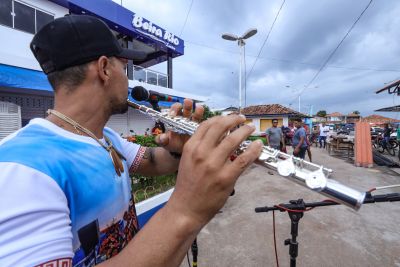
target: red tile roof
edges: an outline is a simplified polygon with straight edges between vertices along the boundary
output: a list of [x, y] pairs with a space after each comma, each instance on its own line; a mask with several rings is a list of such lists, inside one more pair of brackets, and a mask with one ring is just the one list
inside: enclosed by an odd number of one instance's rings
[[338, 112], [334, 112], [330, 114], [325, 115], [327, 116], [325, 117], [339, 117], [344, 116], [344, 115]]
[[250, 106], [243, 109], [242, 112], [245, 115], [254, 115], [252, 116], [259, 115], [288, 115], [300, 117], [309, 117], [308, 115], [304, 114], [278, 104], [270, 104], [268, 105], [260, 105]]
[[349, 117], [361, 117], [361, 115], [360, 114], [350, 113], [346, 116]]
[[391, 118], [389, 118], [379, 115], [374, 114], [363, 118], [362, 121], [368, 122], [371, 123], [385, 123], [396, 122], [400, 122], [400, 120], [395, 119]]

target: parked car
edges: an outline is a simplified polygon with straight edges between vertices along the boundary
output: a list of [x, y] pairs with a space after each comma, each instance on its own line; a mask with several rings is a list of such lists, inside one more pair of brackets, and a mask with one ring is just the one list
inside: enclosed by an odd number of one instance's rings
[[355, 131], [354, 128], [354, 124], [346, 124], [340, 128], [337, 132], [339, 134], [344, 134], [349, 135]]

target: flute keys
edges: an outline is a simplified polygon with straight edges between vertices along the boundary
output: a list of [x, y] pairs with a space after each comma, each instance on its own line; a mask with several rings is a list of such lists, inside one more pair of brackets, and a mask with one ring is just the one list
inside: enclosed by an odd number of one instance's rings
[[296, 169], [291, 156], [288, 159], [280, 161], [277, 164], [277, 170], [280, 175], [285, 177], [290, 176], [295, 174]]
[[305, 180], [306, 184], [310, 189], [318, 191], [322, 190], [326, 187], [327, 183], [327, 180], [323, 172], [322, 168], [319, 168], [317, 171], [311, 172], [306, 175], [306, 179]]

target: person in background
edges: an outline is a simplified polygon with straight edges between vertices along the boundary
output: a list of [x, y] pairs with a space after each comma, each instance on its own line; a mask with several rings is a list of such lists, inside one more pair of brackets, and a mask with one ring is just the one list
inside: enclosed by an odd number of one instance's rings
[[[320, 148], [326, 148], [326, 139], [329, 131], [329, 127], [325, 125], [325, 124], [323, 121], [321, 125], [320, 123], [319, 140]], [[323, 146], [322, 144], [323, 141]]]
[[293, 137], [293, 142], [292, 147], [293, 145], [293, 155], [300, 158], [304, 159], [305, 157], [305, 153], [307, 150], [306, 134], [305, 130], [302, 126], [302, 120], [299, 118], [294, 120], [294, 125], [296, 129], [295, 133]]
[[307, 124], [304, 124], [303, 126], [305, 130], [306, 134], [306, 138], [305, 140], [307, 144], [307, 154], [310, 162], [312, 162], [312, 154], [311, 149], [312, 143], [310, 141], [311, 136], [310, 133], [309, 129]]
[[[276, 126], [278, 126], [278, 121], [277, 119], [273, 119], [272, 122], [272, 127], [268, 128], [266, 132], [266, 136], [267, 144], [271, 147], [278, 150], [282, 150], [285, 149], [286, 145], [285, 144], [285, 140], [284, 135], [281, 128]], [[281, 148], [281, 144], [282, 142], [282, 146]]]
[[390, 137], [391, 134], [393, 129], [389, 127], [389, 125], [387, 122], [384, 126], [384, 130], [383, 135], [384, 139], [383, 140], [384, 147], [386, 148], [386, 145], [389, 143]]
[[[397, 141], [400, 142], [400, 125], [398, 125], [397, 130]], [[400, 151], [399, 153], [399, 158], [400, 156]]]
[[156, 122], [154, 127], [152, 128], [152, 132], [151, 130], [153, 136], [156, 136], [161, 134], [165, 132], [162, 129], [161, 123], [160, 122]]

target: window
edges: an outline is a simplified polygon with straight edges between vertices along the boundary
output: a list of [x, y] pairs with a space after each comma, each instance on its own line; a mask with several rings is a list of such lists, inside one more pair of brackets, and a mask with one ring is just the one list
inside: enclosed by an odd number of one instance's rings
[[12, 12], [12, 0], [1, 0], [0, 3], [0, 24], [7, 25], [5, 26], [13, 27], [13, 23], [12, 20], [13, 18], [11, 14]]
[[14, 20], [14, 28], [17, 29], [34, 34], [35, 32], [35, 9], [31, 7], [15, 1], [14, 4], [14, 11], [15, 15]]
[[36, 11], [36, 32], [38, 32], [43, 26], [47, 24], [53, 20], [54, 20], [54, 16], [51, 15], [41, 11], [37, 10]]
[[40, 30], [42, 27], [53, 20], [54, 20], [54, 15], [45, 12], [28, 5], [21, 2], [10, 0], [0, 0], [0, 24], [33, 34]]

